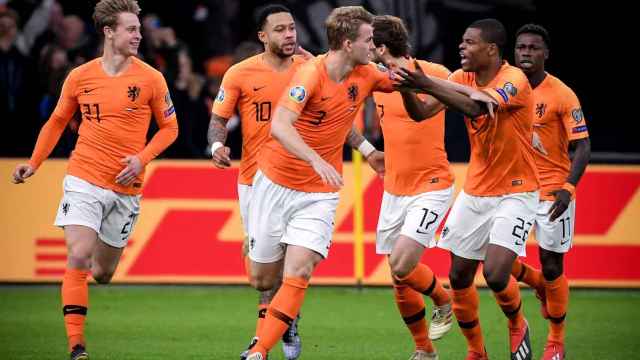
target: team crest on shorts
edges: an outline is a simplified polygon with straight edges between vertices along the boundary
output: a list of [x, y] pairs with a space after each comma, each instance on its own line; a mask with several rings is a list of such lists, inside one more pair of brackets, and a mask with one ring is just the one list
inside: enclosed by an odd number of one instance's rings
[[225, 92], [223, 88], [221, 87], [220, 87], [216, 97], [215, 100], [216, 102], [221, 103], [224, 101], [225, 97]]
[[68, 202], [64, 202], [66, 203], [63, 203], [62, 207], [62, 211], [65, 216], [67, 215], [69, 211], [70, 205]]
[[289, 94], [289, 98], [297, 103], [300, 103], [304, 101], [306, 97], [306, 90], [303, 86], [299, 85], [294, 87], [290, 89]]
[[449, 232], [449, 228], [446, 226], [445, 226], [442, 231], [441, 234], [441, 239], [446, 237]]

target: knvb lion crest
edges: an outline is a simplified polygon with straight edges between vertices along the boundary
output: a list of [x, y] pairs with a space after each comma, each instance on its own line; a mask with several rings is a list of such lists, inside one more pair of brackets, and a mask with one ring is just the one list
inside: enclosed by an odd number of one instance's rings
[[136, 100], [139, 96], [140, 92], [140, 88], [136, 85], [131, 85], [133, 86], [128, 86], [127, 96], [129, 97], [132, 102]]
[[348, 96], [350, 100], [354, 102], [357, 100], [358, 94], [358, 88], [356, 84], [352, 84], [348, 89]]

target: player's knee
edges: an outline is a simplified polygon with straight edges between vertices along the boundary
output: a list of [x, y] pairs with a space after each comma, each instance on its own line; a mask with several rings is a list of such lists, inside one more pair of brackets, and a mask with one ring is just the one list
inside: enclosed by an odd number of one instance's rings
[[89, 269], [91, 265], [91, 256], [88, 254], [82, 254], [72, 253], [72, 252], [68, 254], [67, 260], [68, 266], [72, 268], [85, 269]]
[[562, 275], [563, 271], [562, 265], [560, 264], [552, 263], [547, 265], [543, 265], [542, 269], [543, 277], [548, 281], [552, 281], [556, 279]]
[[395, 278], [404, 278], [408, 276], [412, 271], [416, 265], [410, 264], [406, 261], [402, 261], [402, 259], [398, 257], [391, 256], [389, 262], [390, 267], [392, 273]]
[[497, 292], [504, 290], [508, 286], [509, 277], [512, 275], [509, 273], [503, 273], [499, 271], [495, 271], [495, 270], [488, 267], [483, 267], [483, 274], [487, 283], [487, 284], [492, 291]]
[[449, 273], [449, 278], [451, 285], [453, 289], [463, 289], [469, 287], [473, 283], [474, 275], [476, 275], [471, 272], [463, 270], [465, 269], [456, 268], [452, 266]]
[[261, 274], [255, 275], [252, 274], [250, 281], [252, 287], [259, 291], [266, 291], [271, 290], [274, 286], [276, 282], [276, 278], [270, 276], [266, 276]]
[[110, 283], [113, 276], [113, 272], [106, 271], [102, 269], [92, 269], [92, 276], [98, 284], [106, 284]]

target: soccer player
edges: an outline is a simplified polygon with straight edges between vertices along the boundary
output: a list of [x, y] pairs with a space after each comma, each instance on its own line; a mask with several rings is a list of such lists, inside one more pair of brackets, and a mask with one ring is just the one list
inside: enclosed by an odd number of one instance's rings
[[[273, 111], [296, 71], [307, 59], [299, 56], [294, 56], [297, 46], [297, 37], [295, 23], [289, 9], [281, 5], [267, 5], [259, 10], [257, 18], [259, 40], [264, 44], [264, 52], [236, 64], [225, 73], [220, 90], [214, 104], [208, 134], [209, 143], [212, 144], [212, 157], [214, 165], [220, 168], [230, 167], [230, 149], [224, 145], [227, 136], [226, 123], [236, 110], [240, 115], [243, 142], [238, 189], [240, 211], [246, 238], [249, 223], [247, 215], [252, 195], [252, 183], [258, 167], [257, 157], [270, 135], [270, 125]], [[263, 324], [267, 307], [282, 282], [282, 261], [271, 264], [253, 263], [248, 265], [252, 285], [260, 291], [256, 337]], [[283, 351], [287, 359], [295, 359], [300, 356], [301, 344], [297, 326], [297, 316], [282, 337]], [[380, 168], [384, 166], [384, 155], [378, 151], [368, 151], [366, 157], [373, 168]], [[351, 145], [356, 147], [364, 145], [369, 150], [373, 147], [356, 133], [352, 132], [349, 137]], [[249, 351], [244, 351], [240, 357], [245, 359]], [[250, 345], [257, 342], [255, 335]], [[243, 248], [248, 250], [248, 240]]]
[[[426, 248], [435, 247], [435, 234], [452, 202], [454, 189], [453, 184], [454, 177], [449, 165], [444, 145], [444, 134], [445, 118], [442, 104], [430, 96], [423, 96], [416, 102], [404, 96], [405, 106], [413, 106], [420, 114], [419, 122], [412, 120], [403, 106], [403, 98], [400, 94], [375, 92], [374, 99], [377, 106], [385, 145], [385, 164], [384, 191], [377, 228], [377, 253], [387, 255], [392, 275], [396, 303], [405, 323], [412, 335], [415, 343], [415, 351], [411, 359], [437, 359], [436, 351], [431, 341], [442, 337], [452, 327], [451, 297], [428, 266], [419, 262]], [[376, 16], [373, 23], [374, 61], [382, 63], [392, 70], [403, 68], [414, 70], [414, 60], [409, 53], [408, 33], [402, 20], [393, 16]], [[416, 61], [426, 74], [446, 80], [451, 73], [444, 66], [424, 61]], [[434, 303], [432, 321], [427, 331], [423, 294], [431, 297]]]
[[[13, 174], [13, 183], [22, 183], [33, 174], [52, 151], [66, 126], [77, 110], [82, 117], [77, 144], [71, 156], [63, 184], [64, 192], [54, 224], [63, 228], [68, 249], [66, 270], [62, 282], [62, 304], [71, 360], [88, 359], [84, 335], [84, 324], [88, 308], [88, 291], [87, 278], [90, 273], [99, 284], [109, 283], [137, 219], [145, 166], [173, 142], [177, 136], [178, 128], [175, 112], [166, 83], [162, 74], [140, 60], [136, 56], [141, 38], [139, 16], [140, 9], [136, 0], [101, 0], [95, 7], [93, 17], [96, 27], [104, 36], [104, 51], [102, 56], [72, 70], [65, 81], [60, 99], [53, 113], [41, 130], [30, 161], [17, 166]], [[146, 136], [152, 114], [160, 129], [146, 146]]]
[[[575, 188], [583, 174], [590, 158], [590, 142], [586, 124], [579, 101], [574, 92], [559, 79], [545, 71], [545, 62], [548, 58], [550, 42], [547, 30], [540, 25], [528, 24], [521, 27], [516, 33], [515, 58], [516, 64], [526, 75], [532, 88], [535, 107], [534, 112], [534, 130], [538, 135], [543, 147], [534, 154], [540, 176], [541, 192], [534, 225], [542, 268], [542, 272], [518, 261], [514, 263], [512, 274], [519, 281], [523, 281], [535, 289], [542, 303], [542, 312], [549, 321], [549, 332], [542, 359], [547, 360], [561, 360], [565, 358], [564, 338], [565, 334], [565, 318], [568, 306], [569, 292], [568, 282], [563, 273], [563, 255], [570, 250], [574, 231], [575, 217]], [[568, 152], [570, 147], [575, 148], [575, 156], [570, 160]]]
[[[342, 147], [352, 128], [355, 116], [364, 99], [374, 91], [393, 91], [393, 82], [389, 72], [369, 63], [370, 52], [374, 49], [372, 27], [373, 16], [359, 5], [335, 8], [325, 22], [330, 51], [303, 65], [294, 76], [275, 111], [271, 128], [271, 137], [262, 148], [258, 157], [258, 170], [253, 182], [253, 195], [249, 213], [250, 258], [262, 275], [258, 283], [271, 278], [264, 273], [284, 265], [283, 283], [268, 307], [264, 325], [258, 335], [258, 341], [250, 351], [249, 360], [265, 359], [267, 354], [299, 313], [312, 272], [318, 263], [328, 256], [338, 200], [338, 190], [342, 185]], [[359, 145], [349, 136], [349, 144]]]
[[[452, 84], [428, 77], [418, 71], [405, 73], [401, 85], [431, 94], [449, 107], [464, 113], [471, 146], [471, 157], [464, 188], [455, 201], [447, 220], [438, 246], [451, 251], [452, 262], [449, 276], [453, 292], [453, 309], [468, 345], [467, 359], [487, 359], [478, 316], [478, 294], [474, 284], [474, 279], [479, 262], [484, 261], [483, 274], [498, 303], [509, 320], [511, 359], [532, 359], [528, 325], [522, 313], [518, 284], [510, 273], [517, 256], [525, 256], [525, 243], [537, 210], [539, 181], [532, 147], [533, 96], [528, 80], [522, 71], [503, 60], [503, 52], [506, 41], [506, 32], [503, 25], [495, 19], [484, 19], [473, 23], [466, 29], [460, 46], [461, 68], [450, 76]], [[493, 98], [497, 106], [494, 116], [487, 115], [489, 109], [468, 96], [456, 91], [456, 84], [479, 89]]]

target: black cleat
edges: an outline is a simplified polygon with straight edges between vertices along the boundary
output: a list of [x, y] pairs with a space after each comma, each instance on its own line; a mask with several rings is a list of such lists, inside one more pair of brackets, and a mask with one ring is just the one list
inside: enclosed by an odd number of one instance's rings
[[76, 344], [73, 348], [70, 354], [70, 360], [88, 360], [89, 358], [88, 354], [84, 346], [80, 344]]

